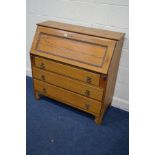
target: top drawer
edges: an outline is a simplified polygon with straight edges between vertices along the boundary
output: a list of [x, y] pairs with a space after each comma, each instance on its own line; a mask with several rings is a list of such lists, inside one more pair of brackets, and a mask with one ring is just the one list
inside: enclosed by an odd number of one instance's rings
[[50, 60], [39, 57], [35, 57], [35, 66], [41, 69], [48, 70], [46, 71], [51, 71], [62, 75], [67, 76], [71, 78], [79, 80], [87, 83], [90, 84], [94, 85], [99, 86], [100, 74], [98, 74], [84, 70], [74, 67], [71, 67], [71, 66], [60, 63]]

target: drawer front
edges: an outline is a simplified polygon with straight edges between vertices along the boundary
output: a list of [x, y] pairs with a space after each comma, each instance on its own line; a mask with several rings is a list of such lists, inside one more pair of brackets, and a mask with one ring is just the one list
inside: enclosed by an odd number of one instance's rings
[[44, 95], [50, 97], [59, 101], [78, 108], [93, 114], [99, 114], [101, 107], [101, 102], [85, 97], [75, 93], [69, 91], [53, 85], [48, 84], [44, 82], [34, 79], [34, 89]]
[[79, 81], [75, 80], [72, 79], [61, 75], [46, 71], [37, 68], [33, 68], [33, 77], [35, 78], [46, 82], [52, 84], [66, 89], [80, 94], [85, 96], [91, 98], [101, 101], [102, 99], [103, 93], [103, 89], [89, 85]]
[[43, 59], [45, 58], [35, 57], [35, 66], [42, 69], [49, 71], [50, 71], [63, 75], [70, 77], [74, 79], [78, 79], [78, 80], [86, 82], [86, 83], [94, 85], [99, 86], [99, 84], [100, 74], [97, 74], [87, 71], [74, 67], [68, 65], [62, 64], [51, 60]]

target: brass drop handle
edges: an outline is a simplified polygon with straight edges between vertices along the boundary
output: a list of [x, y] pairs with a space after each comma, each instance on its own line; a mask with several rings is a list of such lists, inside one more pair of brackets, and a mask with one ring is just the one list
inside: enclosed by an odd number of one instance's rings
[[47, 92], [45, 87], [44, 89], [43, 87], [43, 93], [46, 93]]
[[45, 64], [43, 63], [41, 63], [40, 66], [41, 69], [45, 69]]
[[85, 104], [85, 108], [87, 111], [90, 107], [90, 105], [89, 104]]
[[90, 96], [90, 91], [88, 90], [86, 90], [85, 93], [86, 96]]
[[92, 78], [90, 77], [86, 77], [86, 82], [88, 83], [92, 83]]
[[45, 76], [43, 75], [41, 75], [41, 78], [44, 82], [45, 80]]

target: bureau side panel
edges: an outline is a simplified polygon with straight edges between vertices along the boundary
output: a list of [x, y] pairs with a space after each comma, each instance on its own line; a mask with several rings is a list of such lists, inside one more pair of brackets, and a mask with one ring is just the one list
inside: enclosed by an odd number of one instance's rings
[[117, 42], [114, 52], [111, 62], [108, 72], [108, 74], [107, 83], [105, 96], [103, 101], [104, 103], [104, 110], [106, 110], [108, 106], [112, 103], [113, 95], [114, 95], [115, 85], [117, 77], [117, 76], [119, 65], [121, 53], [124, 39], [124, 37], [122, 37], [122, 39]]

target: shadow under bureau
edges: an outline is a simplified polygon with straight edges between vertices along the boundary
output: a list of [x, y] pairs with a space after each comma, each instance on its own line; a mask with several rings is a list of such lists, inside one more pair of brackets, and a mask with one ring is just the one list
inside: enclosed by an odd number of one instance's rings
[[32, 70], [32, 74], [34, 86], [34, 93], [37, 100], [43, 95], [61, 102], [79, 109], [89, 113], [95, 116], [95, 121], [98, 125], [102, 122], [102, 118], [106, 110], [112, 101], [115, 85], [119, 64], [120, 56], [124, 38], [124, 34], [122, 33], [114, 32], [103, 30], [79, 26], [62, 23], [51, 21], [47, 21], [38, 24], [32, 45], [30, 53], [31, 62]]

